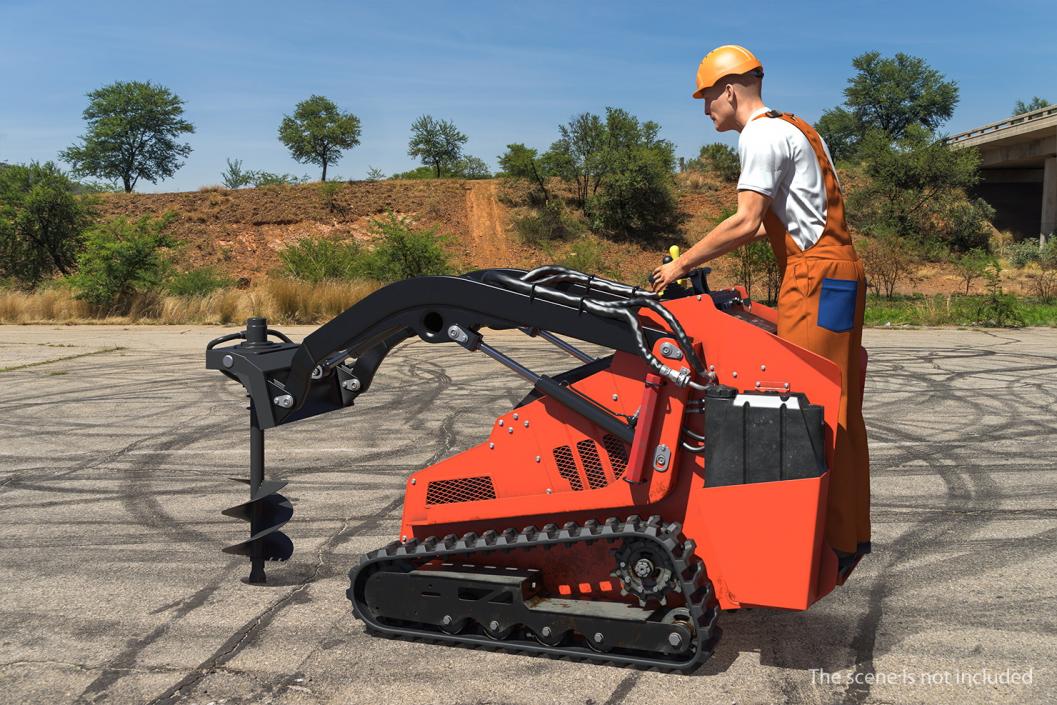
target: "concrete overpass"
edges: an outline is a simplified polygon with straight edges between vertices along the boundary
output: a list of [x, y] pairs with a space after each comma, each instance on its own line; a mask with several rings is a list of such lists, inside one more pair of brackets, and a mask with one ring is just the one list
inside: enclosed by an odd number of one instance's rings
[[989, 202], [996, 210], [995, 226], [1002, 230], [1009, 230], [1021, 237], [1048, 235], [1057, 231], [1057, 104], [1008, 118], [949, 137], [947, 142], [954, 148], [975, 147], [980, 151], [982, 181], [974, 189], [975, 194]]

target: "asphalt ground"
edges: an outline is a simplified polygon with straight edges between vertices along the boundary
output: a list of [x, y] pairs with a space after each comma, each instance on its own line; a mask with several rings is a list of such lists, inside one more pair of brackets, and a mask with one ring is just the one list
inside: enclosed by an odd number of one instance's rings
[[[404, 479], [409, 472], [480, 441], [496, 416], [521, 397], [525, 385], [489, 359], [448, 346], [406, 345], [384, 364], [373, 388], [351, 409], [267, 432], [269, 472], [288, 479], [296, 513], [287, 528], [297, 549], [289, 563], [270, 567], [267, 587], [243, 584], [248, 566], [218, 549], [244, 537], [245, 525], [220, 515], [220, 509], [241, 502], [246, 488], [225, 478], [247, 476], [247, 418], [240, 386], [203, 369], [203, 344], [222, 330], [204, 327], [0, 326], [0, 586], [0, 703], [592, 703], [1051, 703], [1057, 701], [1057, 597], [1057, 331], [868, 330], [865, 338], [871, 357], [865, 408], [872, 448], [874, 549], [848, 583], [802, 614], [757, 610], [722, 614], [723, 635], [715, 656], [693, 675], [684, 676], [372, 638], [351, 615], [344, 593], [349, 569], [362, 554], [397, 537]], [[537, 369], [555, 372], [568, 366], [567, 358], [542, 342], [504, 333], [498, 346]]]

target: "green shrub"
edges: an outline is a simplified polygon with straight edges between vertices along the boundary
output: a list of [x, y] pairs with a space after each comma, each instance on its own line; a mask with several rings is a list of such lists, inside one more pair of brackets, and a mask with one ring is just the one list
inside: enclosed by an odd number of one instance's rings
[[1043, 246], [1039, 252], [1039, 262], [1041, 267], [1046, 270], [1053, 270], [1057, 269], [1057, 237], [1051, 235]]
[[702, 147], [696, 163], [697, 167], [714, 173], [724, 181], [732, 183], [737, 182], [741, 172], [740, 161], [737, 153], [731, 146], [721, 143], [713, 143]]
[[564, 266], [582, 272], [590, 274], [609, 274], [604, 248], [598, 240], [588, 237], [583, 237], [576, 241], [572, 246], [570, 253], [559, 262]]
[[206, 266], [172, 274], [167, 283], [167, 288], [170, 293], [179, 296], [205, 295], [222, 288], [232, 286], [234, 282], [217, 271], [214, 267]]
[[363, 251], [360, 245], [354, 241], [346, 242], [334, 237], [321, 237], [319, 238], [306, 238], [286, 247], [279, 252], [282, 273], [290, 277], [308, 282], [317, 283], [330, 279], [358, 279], [363, 269]]
[[1018, 309], [1016, 298], [1003, 292], [1000, 279], [1001, 267], [997, 260], [992, 260], [984, 273], [988, 283], [988, 294], [978, 304], [975, 311], [975, 320], [980, 325], [996, 327], [1019, 327], [1024, 325], [1024, 320]]
[[972, 282], [985, 276], [993, 261], [992, 257], [985, 251], [981, 249], [975, 249], [963, 254], [951, 256], [951, 260], [959, 276], [965, 284], [965, 294], [969, 295]]
[[414, 229], [410, 221], [389, 212], [386, 217], [371, 221], [372, 230], [380, 235], [380, 239], [372, 251], [363, 258], [363, 275], [379, 281], [390, 282], [418, 276], [450, 274], [451, 269], [448, 256], [443, 247], [446, 237], [438, 234], [437, 228]]
[[547, 202], [540, 208], [513, 219], [513, 228], [523, 242], [533, 247], [541, 247], [555, 241], [562, 241], [570, 239], [581, 233], [584, 229], [583, 224], [570, 214], [559, 200], [554, 199]]
[[84, 237], [84, 246], [77, 258], [77, 272], [70, 279], [77, 296], [102, 313], [127, 313], [135, 295], [157, 290], [165, 279], [169, 268], [169, 263], [164, 250], [175, 245], [175, 241], [164, 231], [172, 216], [165, 216], [158, 219], [145, 217], [133, 222], [121, 217], [100, 224], [87, 230]]
[[1032, 262], [1039, 262], [1041, 253], [1038, 244], [1035, 240], [1025, 240], [1013, 243], [1007, 246], [1003, 253], [1011, 266], [1018, 269], [1022, 269]]
[[344, 205], [340, 202], [339, 197], [344, 185], [338, 180], [319, 182], [318, 187], [320, 198], [325, 208], [332, 213], [340, 213], [345, 210]]

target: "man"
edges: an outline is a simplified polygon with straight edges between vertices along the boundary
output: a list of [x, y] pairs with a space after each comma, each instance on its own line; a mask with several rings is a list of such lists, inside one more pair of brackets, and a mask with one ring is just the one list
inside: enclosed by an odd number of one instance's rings
[[756, 57], [744, 47], [729, 45], [712, 50], [699, 64], [694, 98], [704, 99], [704, 109], [718, 131], [738, 130], [741, 173], [738, 184], [737, 211], [674, 261], [657, 268], [650, 279], [658, 292], [699, 265], [766, 235], [784, 275], [777, 302], [779, 336], [829, 359], [841, 367], [842, 395], [834, 457], [830, 471], [826, 534], [827, 543], [838, 552], [842, 571], [848, 571], [870, 547], [869, 496], [869, 461], [865, 426], [861, 412], [861, 341], [865, 296], [864, 267], [854, 251], [844, 216], [843, 196], [827, 148], [814, 129], [798, 117], [769, 110], [761, 99], [763, 67]]

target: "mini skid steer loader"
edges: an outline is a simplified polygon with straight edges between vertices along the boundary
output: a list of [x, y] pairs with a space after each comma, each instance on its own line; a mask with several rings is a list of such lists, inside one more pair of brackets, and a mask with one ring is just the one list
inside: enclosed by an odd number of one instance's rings
[[[248, 320], [245, 330], [214, 339], [207, 346], [206, 365], [241, 383], [250, 398], [250, 497], [223, 513], [250, 523], [250, 537], [224, 550], [251, 558], [250, 582], [265, 582], [264, 562], [290, 558], [293, 542], [278, 529], [292, 517], [292, 506], [279, 492], [286, 482], [264, 479], [264, 430], [348, 407], [370, 390], [380, 364], [399, 343], [412, 338], [487, 355], [527, 381], [530, 389], [522, 401], [495, 420], [484, 442], [408, 476], [400, 534], [352, 567], [347, 593], [354, 614], [374, 634], [675, 671], [692, 671], [711, 654], [718, 636], [717, 613], [746, 606], [804, 610], [845, 580], [854, 565], [839, 571], [837, 557], [822, 537], [841, 383], [836, 365], [775, 336], [775, 310], [750, 301], [742, 288], [709, 291], [705, 270], [696, 270], [685, 287], [671, 285], [662, 298], [638, 288], [553, 265], [532, 270], [490, 269], [458, 276], [420, 277], [391, 284], [373, 293], [296, 344], [258, 317]], [[556, 377], [537, 374], [485, 342], [490, 330], [518, 330], [547, 341], [578, 362]], [[587, 341], [613, 352], [597, 358], [566, 340]]]

